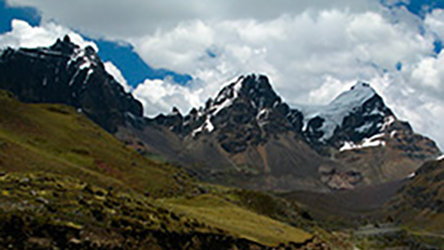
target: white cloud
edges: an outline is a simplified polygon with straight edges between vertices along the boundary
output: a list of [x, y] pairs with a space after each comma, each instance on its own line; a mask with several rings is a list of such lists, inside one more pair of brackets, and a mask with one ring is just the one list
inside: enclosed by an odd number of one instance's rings
[[[171, 31], [163, 32], [131, 40], [137, 51], [147, 62], [156, 67], [165, 67], [181, 73], [186, 73], [206, 83], [201, 91], [212, 96], [227, 80], [240, 74], [254, 72], [267, 74], [272, 80], [278, 92], [291, 103], [310, 101], [310, 92], [318, 89], [326, 83], [325, 79], [337, 79], [341, 82], [347, 82], [371, 79], [385, 70], [395, 70], [397, 62], [408, 64], [428, 55], [432, 47], [432, 42], [417, 34], [401, 24], [392, 24], [376, 13], [369, 12], [358, 14], [329, 10], [330, 11], [307, 12], [294, 16], [283, 16], [274, 20], [260, 22], [252, 20], [213, 22], [196, 21], [183, 23]], [[208, 48], [215, 54], [215, 58], [208, 56]], [[182, 108], [188, 109], [189, 105]]]
[[422, 86], [431, 88], [437, 90], [435, 91], [440, 91], [441, 75], [443, 72], [439, 70], [444, 66], [439, 65], [438, 61], [442, 61], [443, 60], [438, 60], [431, 58], [426, 58], [419, 63], [416, 68], [414, 68], [411, 74], [412, 80], [416, 82], [422, 84]]
[[126, 92], [130, 92], [132, 91], [132, 87], [128, 85], [127, 81], [126, 80], [123, 76], [121, 72], [112, 62], [108, 61], [109, 62], [104, 62], [105, 70], [119, 83], [120, 83]]
[[37, 27], [33, 27], [26, 22], [21, 20], [14, 19], [11, 24], [12, 28], [11, 31], [0, 35], [0, 48], [10, 47], [14, 48], [23, 47], [27, 48], [46, 47], [50, 46], [54, 44], [58, 38], [62, 38], [66, 35], [69, 35], [72, 41], [82, 47], [91, 46], [98, 52], [98, 47], [92, 42], [85, 41], [80, 35], [66, 28], [56, 24], [52, 22], [46, 22]]
[[444, 147], [444, 133], [442, 133], [444, 126], [442, 119], [444, 116], [444, 51], [441, 51], [440, 55], [425, 57], [403, 69], [398, 78], [398, 91], [389, 94], [397, 101], [396, 106], [400, 113], [412, 123], [415, 129], [430, 136], [440, 144], [441, 148]]
[[7, 3], [13, 6], [28, 6], [38, 8], [47, 20], [55, 19], [59, 22], [69, 27], [74, 27], [91, 35], [126, 39], [129, 36], [140, 36], [160, 30], [168, 30], [174, 27], [180, 22], [194, 20], [234, 20], [243, 19], [272, 20], [284, 14], [299, 14], [308, 9], [314, 10], [335, 8], [342, 10], [349, 10], [355, 12], [366, 10], [376, 10], [380, 8], [378, 1], [370, 0], [318, 0], [314, 1], [308, 0], [280, 0], [272, 3], [268, 0], [227, 0], [223, 1], [217, 0], [189, 0], [185, 1], [169, 0], [128, 0], [124, 1], [118, 0], [95, 1], [87, 0], [66, 1], [54, 0], [7, 0]]
[[347, 83], [341, 81], [330, 76], [328, 76], [324, 81], [324, 82], [320, 87], [309, 92], [308, 101], [309, 102], [305, 104], [316, 103], [325, 103], [326, 101], [333, 100], [336, 96], [345, 91], [349, 90], [352, 86], [356, 84], [356, 82], [355, 81], [351, 81]]
[[144, 114], [147, 116], [154, 116], [159, 114], [159, 110], [162, 110], [166, 112], [170, 111], [174, 107], [182, 107], [197, 106], [201, 105], [200, 100], [197, 96], [198, 96], [202, 89], [193, 90], [187, 87], [182, 86], [170, 81], [168, 78], [164, 80], [147, 80], [142, 84], [141, 84], [132, 92], [135, 97], [140, 100], [144, 107]]
[[[412, 73], [410, 70], [406, 70], [397, 74], [387, 74], [382, 77], [376, 77], [371, 80], [373, 86], [377, 88], [378, 92], [384, 96], [388, 106], [392, 108], [399, 117], [409, 122], [417, 132], [419, 132], [434, 139], [442, 148], [444, 145], [444, 134], [442, 133], [443, 127], [441, 117], [444, 117], [444, 101], [438, 94], [434, 96], [431, 91], [420, 82], [418, 82], [411, 78]], [[421, 65], [420, 61], [417, 66]], [[426, 79], [429, 76], [425, 75]]]
[[436, 9], [431, 13], [427, 15], [424, 22], [441, 40], [444, 40], [444, 10], [440, 9]]

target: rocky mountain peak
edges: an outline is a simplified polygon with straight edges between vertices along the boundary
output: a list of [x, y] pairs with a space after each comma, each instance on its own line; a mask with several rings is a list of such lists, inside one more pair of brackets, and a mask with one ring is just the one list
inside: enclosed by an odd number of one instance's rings
[[[157, 121], [162, 124], [167, 124], [172, 131], [180, 131], [181, 137], [194, 136], [204, 133], [211, 133], [219, 130], [218, 134], [245, 127], [247, 138], [256, 138], [258, 142], [262, 141], [272, 134], [276, 134], [291, 131], [300, 136], [312, 144], [330, 145], [339, 148], [344, 141], [359, 141], [366, 137], [371, 137], [379, 131], [389, 117], [395, 119], [393, 114], [385, 105], [382, 99], [368, 83], [358, 82], [348, 91], [341, 94], [326, 106], [305, 108], [290, 108], [275, 92], [266, 76], [254, 75], [241, 76], [235, 81], [222, 88], [215, 98], [209, 98], [204, 107], [194, 109], [187, 115], [183, 117], [179, 115], [178, 110], [172, 112], [168, 117], [159, 116]], [[251, 136], [252, 132], [256, 136]]]
[[236, 81], [228, 85], [222, 89], [214, 100], [213, 102], [211, 98], [208, 102], [206, 109], [214, 108], [219, 107], [225, 107], [229, 106], [235, 102], [239, 102], [243, 101], [250, 102], [255, 109], [272, 108], [276, 103], [276, 102], [280, 103], [281, 99], [279, 97], [272, 88], [270, 83], [267, 77], [263, 75], [253, 75], [243, 76], [239, 77]]
[[[241, 125], [261, 120], [264, 121], [270, 118], [271, 111], [277, 112], [284, 116], [289, 112], [289, 107], [281, 102], [281, 98], [277, 95], [271, 86], [267, 77], [262, 75], [249, 75], [240, 77], [235, 81], [222, 88], [215, 98], [208, 99], [204, 107], [197, 109], [193, 108], [188, 115], [183, 118], [183, 123], [184, 127], [194, 128], [193, 130], [187, 129], [183, 130], [185, 136], [189, 134], [196, 135], [201, 132], [213, 130], [227, 122], [226, 118], [230, 118], [234, 124]], [[178, 114], [177, 108], [169, 115]], [[199, 126], [197, 131], [195, 127], [197, 123]]]
[[310, 142], [314, 143], [329, 144], [333, 145], [337, 148], [339, 142], [344, 140], [357, 142], [367, 137], [371, 137], [382, 130], [386, 122], [390, 120], [397, 120], [392, 111], [386, 106], [383, 100], [369, 84], [364, 82], [358, 82], [349, 90], [342, 93], [327, 105], [323, 106], [307, 108], [302, 108], [304, 116], [304, 131], [307, 135]]
[[32, 49], [7, 49], [0, 57], [0, 87], [16, 94], [20, 100], [27, 102], [38, 102], [67, 104], [84, 113], [101, 126], [111, 132], [115, 132], [118, 126], [142, 117], [142, 105], [129, 94], [125, 92], [122, 86], [106, 71], [100, 58], [92, 47], [82, 48], [72, 42], [68, 35], [62, 39], [58, 39], [52, 46]]
[[245, 78], [241, 83], [241, 88], [240, 86], [239, 92], [240, 96], [244, 97], [251, 100], [254, 104], [254, 106], [258, 109], [268, 108], [272, 108], [278, 102], [279, 104], [281, 100], [272, 88], [269, 81], [267, 77], [262, 75], [257, 76], [255, 75], [250, 75]]
[[79, 48], [76, 44], [72, 43], [70, 37], [67, 35], [66, 35], [63, 40], [57, 39], [56, 43], [49, 48], [52, 50], [61, 52], [65, 54], [72, 54], [76, 48]]
[[[172, 131], [177, 133], [184, 138], [189, 137], [196, 138], [203, 134], [217, 134], [218, 142], [229, 152], [238, 152], [244, 150], [250, 143], [257, 144], [265, 140], [269, 135], [290, 130], [302, 119], [296, 112], [290, 112], [289, 106], [281, 101], [281, 99], [275, 92], [266, 76], [257, 75], [242, 76], [233, 82], [222, 88], [215, 98], [208, 99], [204, 106], [198, 109], [192, 109], [190, 113], [184, 117], [176, 115], [177, 111], [167, 116], [161, 115], [155, 118], [152, 122], [165, 125]], [[287, 116], [291, 118], [291, 123]]]
[[[403, 143], [414, 135], [413, 131], [409, 123], [399, 121], [394, 114], [385, 104], [382, 98], [368, 83], [358, 82], [347, 91], [343, 92], [327, 105], [321, 106], [303, 106], [292, 108], [284, 102], [275, 92], [266, 76], [248, 75], [239, 78], [226, 86], [213, 98], [208, 99], [204, 106], [192, 109], [187, 115], [182, 115], [176, 110], [166, 116], [160, 115], [150, 122], [165, 126], [184, 140], [190, 139], [197, 140], [202, 136], [206, 138], [213, 138], [227, 153], [236, 154], [243, 152], [249, 148], [264, 145], [272, 139], [283, 135], [292, 137], [305, 142], [320, 155], [329, 156], [332, 151], [341, 151], [359, 149], [366, 147], [384, 147], [389, 141], [400, 140], [398, 147], [405, 147]], [[434, 155], [436, 150], [432, 144], [416, 136], [417, 145], [429, 143]], [[418, 158], [430, 157], [422, 152], [411, 151], [411, 155]]]
[[195, 166], [203, 166], [197, 170], [201, 178], [222, 181], [237, 179], [239, 184], [261, 189], [272, 189], [278, 187], [284, 190], [298, 184], [302, 177], [304, 183], [331, 189], [351, 189], [363, 185], [403, 179], [410, 175], [420, 163], [428, 159], [432, 159], [441, 154], [433, 141], [425, 137], [414, 133], [410, 125], [406, 122], [399, 121], [394, 114], [385, 104], [381, 96], [367, 83], [359, 82], [324, 106], [301, 106], [292, 108], [284, 102], [273, 89], [266, 76], [249, 75], [240, 77], [222, 88], [216, 96], [207, 100], [201, 108], [194, 108], [187, 114], [182, 116], [177, 111], [166, 115], [161, 115], [147, 122], [146, 142], [155, 149], [158, 144], [165, 145], [158, 151], [180, 162], [187, 161], [195, 172]]
[[343, 109], [351, 108], [355, 108], [361, 106], [364, 102], [368, 100], [377, 94], [375, 90], [368, 83], [362, 82], [358, 82], [349, 90], [342, 93], [331, 102], [330, 102], [329, 106], [331, 109], [339, 107]]

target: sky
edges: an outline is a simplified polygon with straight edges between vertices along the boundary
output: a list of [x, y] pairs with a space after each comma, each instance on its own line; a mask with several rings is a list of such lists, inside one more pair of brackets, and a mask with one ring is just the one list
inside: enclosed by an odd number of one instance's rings
[[242, 74], [258, 73], [267, 75], [275, 89], [291, 107], [307, 103], [319, 105], [328, 103], [341, 92], [348, 89], [358, 81], [365, 81], [371, 84], [400, 119], [409, 121], [416, 131], [431, 137], [444, 147], [444, 89], [444, 54], [442, 47], [444, 36], [444, 1], [440, 0], [298, 0], [279, 0], [271, 2], [267, 0], [162, 0], [81, 0], [71, 1], [49, 0], [0, 0], [0, 47], [36, 46], [50, 44], [59, 36], [70, 34], [78, 44], [94, 46], [105, 62], [107, 70], [142, 102], [147, 116], [168, 112], [176, 105], [185, 114], [192, 107], [202, 106], [208, 98], [214, 96], [225, 85]]

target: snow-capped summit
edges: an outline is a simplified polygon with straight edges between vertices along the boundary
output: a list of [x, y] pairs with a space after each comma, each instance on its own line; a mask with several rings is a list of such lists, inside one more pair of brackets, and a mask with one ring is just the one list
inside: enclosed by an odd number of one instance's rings
[[326, 144], [331, 143], [336, 144], [335, 140], [339, 140], [350, 141], [355, 143], [360, 141], [365, 138], [369, 138], [380, 132], [386, 119], [391, 116], [394, 120], [394, 115], [390, 109], [386, 107], [383, 100], [369, 84], [364, 82], [358, 82], [349, 90], [341, 94], [332, 101], [328, 105], [309, 108], [301, 108], [304, 115], [304, 131], [308, 136], [310, 141], [314, 143], [321, 143]]
[[[332, 145], [339, 148], [342, 141], [358, 142], [365, 138], [370, 138], [380, 132], [389, 116], [394, 118], [393, 114], [385, 105], [382, 99], [368, 83], [359, 82], [348, 91], [341, 94], [327, 105], [317, 107], [291, 108], [283, 102], [273, 89], [267, 77], [262, 75], [240, 76], [238, 79], [224, 87], [215, 97], [208, 100], [205, 106], [194, 110], [182, 118], [183, 122], [178, 122], [176, 118], [168, 123], [172, 131], [180, 131], [183, 138], [189, 135], [195, 137], [203, 133], [209, 133], [232, 126], [238, 128], [245, 126], [251, 128], [247, 134], [251, 133], [251, 129], [255, 130], [254, 134], [261, 134], [265, 138], [270, 134], [292, 131], [306, 138], [309, 143], [314, 144]], [[159, 121], [165, 122], [163, 116], [159, 116]]]
[[210, 99], [209, 107], [206, 108], [207, 113], [216, 114], [224, 108], [231, 106], [235, 101], [247, 100], [256, 109], [260, 110], [266, 108], [271, 108], [274, 104], [280, 103], [280, 99], [272, 88], [267, 77], [262, 75], [253, 75], [246, 76], [241, 76], [234, 82], [228, 85], [221, 90], [214, 100]]
[[[290, 112], [289, 106], [281, 101], [281, 99], [273, 89], [267, 77], [262, 75], [249, 75], [242, 76], [233, 82], [222, 88], [220, 92], [213, 98], [209, 99], [204, 106], [198, 109], [194, 109], [187, 115], [182, 118], [182, 122], [178, 122], [177, 119], [166, 118], [162, 114], [153, 120], [161, 125], [167, 123], [171, 131], [176, 131], [183, 137], [189, 137], [196, 138], [202, 134], [209, 134], [216, 133], [223, 148], [230, 152], [241, 151], [250, 143], [258, 143], [264, 140], [269, 136], [275, 133], [294, 130], [299, 131], [296, 127], [301, 127], [300, 123], [301, 119], [300, 114], [296, 111]], [[227, 134], [237, 134], [233, 137]]]
[[187, 115], [160, 115], [150, 122], [168, 127], [169, 130], [177, 134], [182, 138], [190, 138], [198, 140], [201, 135], [205, 137], [215, 137], [218, 144], [228, 153], [237, 153], [244, 152], [250, 146], [263, 144], [281, 134], [292, 134], [309, 144], [314, 150], [323, 155], [329, 155], [332, 148], [340, 152], [371, 147], [386, 147], [389, 141], [414, 134], [408, 123], [399, 122], [395, 115], [385, 104], [383, 100], [369, 84], [364, 82], [358, 82], [349, 90], [342, 93], [325, 106], [307, 106], [292, 108], [284, 102], [273, 89], [267, 77], [259, 75], [246, 75], [241, 77], [222, 88], [220, 92], [213, 98], [208, 99], [204, 106], [193, 110]]
[[359, 82], [353, 86], [352, 86], [350, 90], [342, 93], [337, 97], [328, 105], [331, 110], [336, 109], [349, 110], [360, 106], [366, 101], [376, 95], [375, 90], [367, 83], [363, 82]]

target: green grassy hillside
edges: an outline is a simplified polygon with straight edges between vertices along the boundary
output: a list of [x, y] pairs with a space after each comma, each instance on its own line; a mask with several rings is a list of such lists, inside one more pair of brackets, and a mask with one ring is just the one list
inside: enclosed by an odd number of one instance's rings
[[[314, 235], [310, 224], [305, 222], [294, 207], [289, 207], [283, 202], [264, 194], [198, 183], [181, 170], [169, 165], [143, 157], [104, 131], [74, 109], [62, 105], [26, 104], [19, 102], [9, 92], [0, 91], [0, 247], [11, 247], [15, 249], [268, 249], [281, 245], [294, 249], [328, 249], [327, 245]], [[313, 233], [302, 230], [299, 226], [305, 227]]]
[[168, 208], [172, 211], [185, 214], [188, 217], [194, 218], [202, 222], [206, 222], [219, 228], [233, 233], [239, 237], [247, 239], [256, 242], [260, 242], [265, 245], [272, 246], [276, 246], [281, 243], [296, 242], [303, 242], [311, 238], [311, 235], [301, 230], [271, 219], [271, 218], [258, 214], [238, 206], [225, 199], [209, 194], [203, 195], [189, 199], [179, 198], [181, 199], [172, 199], [165, 201]]
[[129, 188], [156, 196], [171, 196], [185, 192], [191, 188], [190, 181], [186, 174], [178, 169], [165, 164], [156, 163], [126, 148], [122, 143], [93, 123], [83, 115], [69, 107], [60, 105], [32, 104], [24, 104], [17, 101], [7, 92], [0, 92], [0, 171], [15, 172], [29, 171], [48, 172], [59, 174], [75, 176], [82, 180], [104, 186], [112, 186], [116, 188]]

